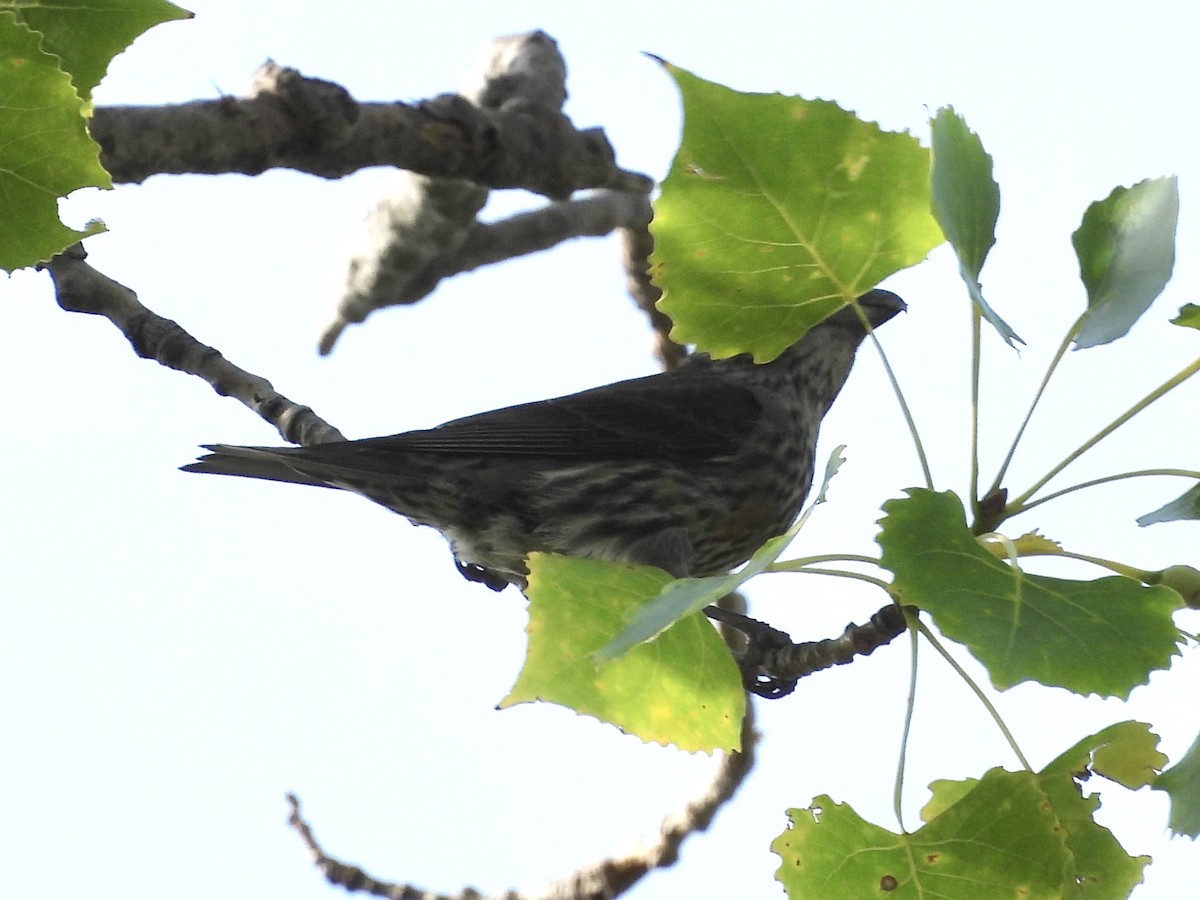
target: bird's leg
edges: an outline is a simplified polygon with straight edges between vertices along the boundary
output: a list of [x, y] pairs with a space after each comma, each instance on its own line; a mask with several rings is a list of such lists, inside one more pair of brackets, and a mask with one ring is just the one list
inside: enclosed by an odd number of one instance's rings
[[881, 609], [864, 625], [849, 624], [840, 637], [808, 642], [792, 642], [787, 634], [764, 623], [717, 607], [709, 606], [704, 611], [708, 616], [747, 635], [747, 650], [737, 658], [746, 690], [769, 699], [785, 696], [793, 691], [799, 678], [828, 667], [847, 664], [856, 657], [868, 655], [904, 632], [907, 627], [906, 613], [916, 616], [916, 608], [889, 604]]
[[745, 689], [759, 696], [774, 699], [791, 694], [799, 678], [777, 678], [762, 671], [761, 664], [768, 653], [794, 646], [790, 635], [761, 621], [711, 604], [703, 610], [708, 617], [740, 632], [746, 637], [746, 649], [737, 657]]

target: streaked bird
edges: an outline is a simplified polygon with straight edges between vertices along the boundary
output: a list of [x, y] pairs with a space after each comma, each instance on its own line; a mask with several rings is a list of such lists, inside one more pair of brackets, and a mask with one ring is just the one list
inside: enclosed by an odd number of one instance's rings
[[877, 288], [818, 324], [774, 361], [757, 365], [746, 355], [716, 361], [698, 353], [673, 370], [557, 398], [513, 406], [458, 419], [434, 428], [381, 437], [300, 447], [206, 446], [211, 452], [183, 470], [256, 478], [341, 489], [358, 493], [420, 525], [432, 526], [446, 536], [461, 574], [498, 591], [510, 583], [525, 587], [527, 556], [534, 550], [661, 567], [676, 577], [721, 574], [744, 562], [766, 540], [786, 530], [798, 514], [811, 485], [818, 426], [844, 384], [867, 327], [879, 327], [906, 307], [897, 295]]

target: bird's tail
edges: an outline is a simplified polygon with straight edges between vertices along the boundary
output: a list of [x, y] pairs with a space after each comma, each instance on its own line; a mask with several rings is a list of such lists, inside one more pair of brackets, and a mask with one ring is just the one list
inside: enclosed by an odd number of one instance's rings
[[204, 446], [210, 453], [201, 457], [194, 463], [181, 467], [182, 471], [236, 476], [325, 487], [333, 487], [327, 482], [299, 470], [290, 464], [290, 456], [295, 452], [289, 448], [254, 447], [218, 444]]

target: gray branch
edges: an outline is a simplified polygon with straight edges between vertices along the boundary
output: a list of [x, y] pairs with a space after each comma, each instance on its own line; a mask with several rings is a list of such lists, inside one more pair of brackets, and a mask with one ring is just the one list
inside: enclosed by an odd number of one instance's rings
[[219, 394], [237, 399], [275, 427], [286, 441], [307, 445], [345, 439], [341, 433], [314, 413], [309, 407], [297, 404], [277, 392], [269, 381], [236, 366], [215, 349], [198, 341], [174, 321], [159, 316], [142, 305], [135, 292], [102, 274], [87, 263], [85, 250], [78, 243], [44, 265], [54, 282], [58, 304], [66, 311], [100, 315], [110, 320], [125, 336], [140, 357], [154, 360], [162, 365], [203, 379]]
[[656, 354], [665, 369], [672, 369], [686, 357], [687, 349], [670, 339], [670, 332], [673, 324], [669, 317], [658, 309], [656, 305], [663, 292], [651, 279], [649, 259], [655, 245], [648, 227], [652, 216], [646, 216], [644, 220], [622, 226], [620, 232], [627, 290], [634, 302], [647, 316], [655, 335], [655, 346]]
[[[363, 322], [374, 310], [415, 302], [428, 294], [445, 275], [475, 267], [473, 249], [463, 246], [473, 235], [477, 239], [485, 233], [475, 218], [488, 198], [488, 190], [475, 181], [432, 177], [413, 171], [401, 172], [395, 187], [381, 198], [367, 220], [360, 247], [350, 258], [346, 282], [335, 312], [319, 340], [319, 353], [328, 354], [347, 325]], [[540, 31], [495, 39], [486, 46], [476, 68], [468, 73], [458, 102], [487, 114], [504, 116], [512, 112], [557, 120], [566, 97], [566, 63], [552, 38]], [[504, 231], [506, 257], [494, 254], [501, 244], [491, 241], [491, 263], [549, 247], [533, 230], [508, 229]], [[650, 184], [646, 181], [638, 192], [645, 196]], [[522, 244], [516, 240], [526, 234], [532, 243]]]
[[387, 306], [414, 304], [432, 293], [443, 279], [488, 265], [549, 249], [565, 241], [584, 236], [603, 236], [616, 230], [645, 228], [651, 214], [649, 199], [645, 194], [608, 191], [599, 191], [580, 198], [554, 203], [492, 223], [475, 222], [456, 245], [428, 257], [412, 268], [398, 272], [389, 290]]
[[[328, 353], [347, 324], [363, 321], [374, 309], [415, 302], [429, 294], [443, 277], [551, 247], [556, 241], [628, 228], [642, 237], [631, 245], [648, 252], [649, 177], [617, 168], [613, 151], [601, 129], [576, 130], [560, 109], [566, 95], [566, 66], [553, 39], [538, 31], [492, 40], [459, 94], [444, 94], [422, 103], [357, 103], [343, 87], [267, 62], [257, 73], [249, 96], [158, 107], [100, 107], [89, 126], [102, 149], [101, 160], [117, 182], [137, 183], [154, 174], [258, 173], [283, 166], [334, 179], [366, 167], [384, 165], [401, 170], [400, 185], [380, 202], [368, 221], [362, 247], [350, 261], [345, 290], [320, 340], [319, 351]], [[523, 188], [562, 202], [579, 190], [593, 189], [608, 199], [583, 201], [577, 206], [549, 205], [543, 215], [485, 227], [475, 219], [491, 188]], [[664, 337], [669, 322], [653, 308], [656, 291], [645, 276], [644, 252], [641, 262], [628, 256], [631, 291], [659, 332], [660, 354], [668, 363], [677, 352]], [[592, 223], [603, 220], [613, 223], [605, 230]]]
[[612, 900], [628, 891], [650, 872], [673, 865], [677, 861], [680, 848], [687, 837], [707, 829], [719, 809], [732, 798], [753, 766], [758, 735], [754, 728], [752, 708], [748, 705], [742, 728], [742, 752], [725, 754], [716, 775], [705, 791], [690, 802], [682, 811], [663, 820], [657, 841], [629, 854], [613, 857], [578, 870], [565, 879], [528, 891], [511, 891], [488, 898], [469, 886], [454, 895], [431, 892], [411, 885], [380, 880], [358, 866], [342, 862], [328, 855], [317, 841], [310, 826], [301, 813], [299, 800], [293, 794], [287, 797], [291, 810], [288, 822], [300, 836], [315, 864], [330, 884], [344, 889], [390, 900]]
[[477, 106], [455, 93], [416, 103], [357, 103], [343, 87], [267, 62], [257, 74], [251, 96], [154, 107], [118, 106], [96, 108], [89, 131], [101, 147], [101, 162], [117, 183], [139, 183], [154, 174], [259, 174], [272, 168], [287, 168], [336, 179], [372, 166], [391, 166], [433, 177], [464, 179], [489, 188], [521, 188], [559, 200], [580, 189], [599, 188], [648, 192], [651, 179], [617, 167], [611, 146], [601, 129], [577, 130], [566, 116], [545, 104], [515, 101], [494, 110]]

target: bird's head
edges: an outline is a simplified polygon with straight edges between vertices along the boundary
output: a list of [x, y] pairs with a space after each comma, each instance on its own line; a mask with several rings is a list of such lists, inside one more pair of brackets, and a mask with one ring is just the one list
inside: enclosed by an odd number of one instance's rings
[[907, 308], [906, 303], [893, 292], [877, 288], [867, 292], [858, 297], [854, 304], [848, 305], [820, 323], [821, 326], [827, 326], [849, 328], [861, 333], [866, 333], [865, 321], [874, 330]]

